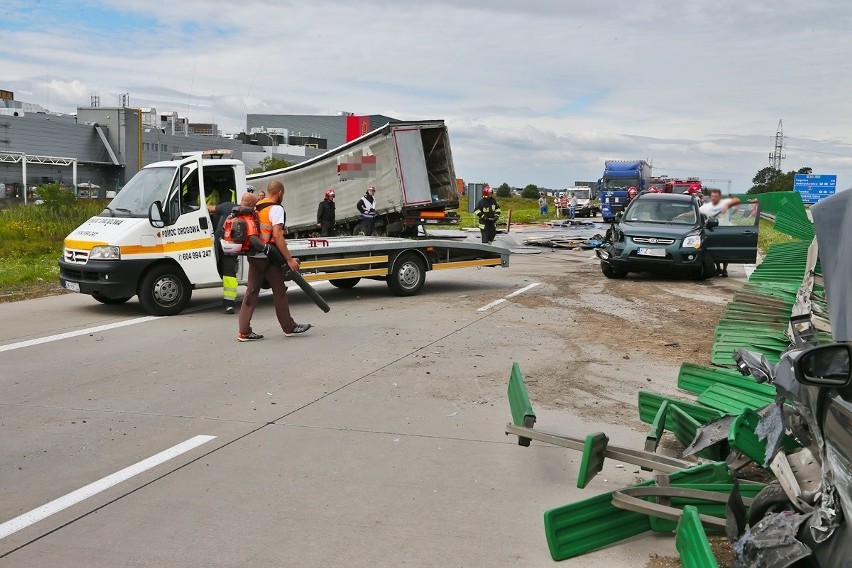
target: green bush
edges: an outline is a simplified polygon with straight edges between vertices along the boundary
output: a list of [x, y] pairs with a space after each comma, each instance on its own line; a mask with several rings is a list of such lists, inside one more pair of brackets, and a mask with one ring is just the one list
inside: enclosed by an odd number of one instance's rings
[[41, 206], [49, 210], [55, 214], [60, 214], [68, 209], [72, 209], [77, 201], [73, 190], [61, 188], [58, 183], [42, 184], [36, 188], [36, 193], [44, 202]]
[[523, 198], [530, 199], [538, 199], [540, 196], [540, 192], [538, 187], [534, 184], [530, 184], [525, 187], [521, 195]]

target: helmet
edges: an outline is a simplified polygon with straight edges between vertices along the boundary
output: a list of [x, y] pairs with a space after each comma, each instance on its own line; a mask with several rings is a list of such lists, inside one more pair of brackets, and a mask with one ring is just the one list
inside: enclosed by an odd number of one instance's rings
[[326, 200], [330, 199], [335, 197], [335, 192], [333, 188], [330, 188], [325, 191], [325, 195], [324, 196]]
[[368, 185], [367, 190], [368, 191], [374, 191], [376, 190], [375, 186], [371, 184], [372, 185]]
[[482, 194], [485, 197], [491, 197], [493, 193], [493, 191], [489, 184], [488, 186], [487, 184], [483, 187]]
[[634, 197], [637, 195], [638, 191], [636, 187], [632, 186], [628, 188], [627, 193], [629, 197]]

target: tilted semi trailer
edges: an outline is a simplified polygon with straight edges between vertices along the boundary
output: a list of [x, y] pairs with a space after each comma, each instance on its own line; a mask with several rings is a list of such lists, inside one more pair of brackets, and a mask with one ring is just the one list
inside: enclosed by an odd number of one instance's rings
[[458, 224], [459, 216], [453, 210], [458, 208], [458, 192], [447, 127], [442, 120], [417, 122], [393, 122], [315, 158], [284, 169], [247, 175], [247, 183], [262, 191], [271, 180], [282, 181], [287, 191], [287, 234], [298, 237], [317, 236], [317, 207], [327, 189], [332, 188], [336, 194], [336, 230], [338, 236], [363, 234], [361, 219], [356, 204], [364, 195], [368, 186], [373, 185], [376, 189], [377, 215], [375, 225], [376, 234], [394, 236], [416, 236], [418, 226], [434, 224]]
[[[245, 165], [240, 161], [226, 158], [206, 159], [199, 153], [183, 159], [150, 164], [137, 173], [99, 215], [91, 218], [66, 237], [59, 265], [61, 285], [69, 291], [87, 294], [103, 304], [123, 304], [136, 295], [146, 311], [154, 315], [176, 315], [186, 307], [194, 289], [221, 287], [220, 251], [214, 240], [214, 227], [206, 206], [207, 196], [227, 194], [235, 187], [237, 201], [246, 193]], [[383, 279], [398, 296], [418, 293], [428, 270], [508, 265], [509, 251], [499, 247], [463, 242], [382, 237], [333, 237], [329, 239], [291, 240], [292, 253], [303, 260], [302, 269], [307, 280], [329, 280], [340, 288], [353, 286], [362, 278]], [[298, 193], [298, 183], [290, 180], [283, 204], [290, 217], [292, 195]], [[247, 275], [247, 264], [241, 256], [237, 276], [243, 284]]]

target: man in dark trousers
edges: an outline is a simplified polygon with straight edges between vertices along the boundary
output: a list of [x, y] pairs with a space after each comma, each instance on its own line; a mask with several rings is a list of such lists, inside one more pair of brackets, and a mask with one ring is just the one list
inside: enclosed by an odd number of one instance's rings
[[331, 188], [326, 190], [323, 201], [319, 203], [317, 214], [317, 224], [320, 228], [320, 233], [322, 237], [328, 237], [333, 235], [336, 217], [334, 200], [335, 196], [335, 190]]
[[496, 223], [500, 213], [500, 209], [499, 205], [494, 197], [494, 193], [492, 189], [488, 184], [483, 189], [482, 197], [478, 203], [474, 212], [479, 220], [479, 228], [481, 232], [482, 240], [483, 244], [489, 244], [493, 242], [496, 236]]
[[[234, 255], [224, 254], [219, 244], [224, 234], [224, 224], [236, 205], [232, 202], [226, 202], [216, 205], [208, 205], [208, 210], [211, 216], [212, 226], [215, 227], [214, 236], [219, 265], [223, 283], [223, 306], [226, 314], [235, 314], [234, 306], [236, 301], [238, 282], [236, 276], [238, 257]], [[253, 193], [254, 189], [249, 185], [239, 204], [243, 206], [254, 207], [258, 198]]]
[[361, 215], [363, 229], [365, 235], [369, 236], [373, 234], [376, 215], [376, 202], [374, 197], [376, 190], [373, 185], [369, 185], [365, 194], [359, 201], [356, 206]]
[[[256, 307], [259, 293], [265, 278], [272, 290], [276, 316], [285, 336], [304, 333], [313, 327], [309, 324], [297, 324], [290, 314], [286, 291], [283, 268], [270, 260], [265, 253], [258, 253], [247, 258], [249, 266], [247, 288], [239, 314], [239, 331], [236, 339], [241, 342], [254, 341], [263, 339], [263, 335], [255, 333], [251, 326], [251, 318]], [[277, 249], [290, 269], [295, 271], [299, 270], [299, 260], [291, 255], [284, 237], [284, 227], [286, 220], [286, 213], [281, 205], [285, 190], [281, 182], [274, 180], [267, 185], [267, 198], [259, 201], [256, 206], [258, 217], [258, 236], [263, 244]]]

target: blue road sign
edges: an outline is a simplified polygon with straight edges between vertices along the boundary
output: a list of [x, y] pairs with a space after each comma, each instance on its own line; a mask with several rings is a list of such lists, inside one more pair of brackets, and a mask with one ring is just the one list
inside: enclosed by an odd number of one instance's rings
[[794, 190], [800, 193], [804, 203], [809, 204], [814, 204], [825, 198], [834, 194], [836, 190], [837, 175], [794, 174]]

